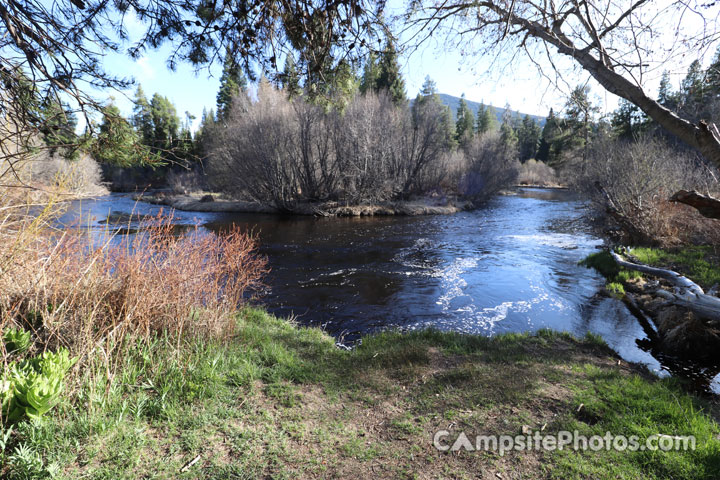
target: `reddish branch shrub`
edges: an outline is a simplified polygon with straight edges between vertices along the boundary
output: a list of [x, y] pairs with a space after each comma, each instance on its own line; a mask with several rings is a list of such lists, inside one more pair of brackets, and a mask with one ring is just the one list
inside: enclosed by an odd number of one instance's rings
[[36, 237], [32, 249], [27, 248], [0, 277], [0, 327], [13, 323], [32, 330], [40, 348], [61, 345], [70, 348], [72, 354], [82, 357], [93, 350], [102, 349], [108, 357], [128, 338], [145, 342], [161, 333], [176, 341], [186, 336], [223, 337], [233, 332], [236, 310], [257, 292], [267, 268], [265, 259], [256, 253], [256, 238], [235, 228], [220, 236], [196, 228], [179, 235], [170, 217], [158, 217], [144, 223], [136, 236], [111, 236], [101, 244], [91, 244], [86, 235], [68, 230], [51, 237]]

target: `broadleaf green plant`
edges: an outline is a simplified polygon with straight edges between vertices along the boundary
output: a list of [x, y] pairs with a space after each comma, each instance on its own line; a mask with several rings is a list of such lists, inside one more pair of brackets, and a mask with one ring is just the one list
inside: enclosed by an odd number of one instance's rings
[[[67, 372], [77, 359], [69, 357], [69, 352], [62, 348], [57, 352], [45, 352], [39, 356], [10, 365], [10, 378], [3, 385], [4, 391], [0, 387], [0, 401], [2, 401], [3, 412], [8, 412], [4, 419], [8, 422], [16, 422], [26, 417], [33, 419], [39, 419], [59, 402], [63, 388], [63, 381]], [[9, 390], [11, 396], [7, 399]], [[9, 382], [10, 389], [6, 388]]]
[[8, 353], [21, 353], [27, 350], [30, 347], [31, 333], [21, 328], [8, 328], [3, 334], [3, 340]]

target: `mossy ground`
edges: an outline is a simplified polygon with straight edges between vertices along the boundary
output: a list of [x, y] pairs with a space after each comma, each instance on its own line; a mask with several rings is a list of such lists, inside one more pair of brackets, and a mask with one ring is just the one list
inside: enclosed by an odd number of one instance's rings
[[[254, 309], [242, 311], [236, 336], [224, 342], [194, 341], [182, 346], [179, 354], [160, 340], [154, 346], [137, 350], [109, 379], [100, 362], [78, 381], [75, 399], [59, 405], [42, 423], [16, 425], [2, 456], [2, 478], [130, 479], [147, 478], [503, 478], [638, 478], [711, 479], [720, 478], [720, 431], [715, 403], [685, 393], [675, 379], [656, 379], [636, 367], [620, 361], [596, 336], [577, 340], [563, 333], [512, 334], [490, 338], [432, 331], [381, 334], [363, 339], [362, 345], [350, 352], [336, 348], [331, 337], [316, 329], [301, 328]], [[433, 432], [443, 429], [469, 435], [520, 434], [524, 426], [547, 434], [572, 429], [586, 435], [611, 433], [646, 437], [653, 434], [696, 435], [697, 449], [679, 452], [553, 451], [507, 452], [503, 457], [493, 452], [438, 452], [432, 445]], [[199, 456], [199, 460], [183, 473], [183, 466]]]

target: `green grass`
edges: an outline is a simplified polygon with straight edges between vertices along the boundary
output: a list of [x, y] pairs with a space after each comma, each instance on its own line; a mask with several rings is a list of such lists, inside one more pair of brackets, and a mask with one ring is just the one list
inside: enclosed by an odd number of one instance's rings
[[593, 268], [607, 279], [605, 287], [607, 291], [616, 296], [621, 296], [625, 294], [625, 283], [631, 279], [642, 277], [640, 272], [625, 269], [617, 265], [612, 256], [606, 251], [600, 251], [589, 255], [578, 263], [582, 266], [589, 268]]
[[[567, 334], [542, 330], [534, 334], [508, 334], [491, 338], [430, 330], [401, 334], [390, 331], [366, 338], [352, 352], [336, 349], [333, 339], [318, 329], [302, 328], [252, 308], [239, 314], [237, 335], [226, 341], [186, 341], [179, 352], [160, 338], [150, 347], [136, 348], [110, 377], [100, 357], [78, 377], [73, 401], [66, 399], [41, 422], [17, 424], [5, 443], [0, 434], [0, 477], [9, 479], [40, 478], [76, 479], [199, 478], [475, 478], [479, 471], [504, 475], [515, 472], [529, 478], [647, 478], [710, 479], [720, 477], [720, 433], [712, 403], [685, 393], [675, 379], [656, 379], [634, 367], [621, 364], [600, 338], [591, 334], [580, 341]], [[575, 429], [588, 433], [696, 435], [698, 449], [691, 452], [509, 452], [503, 458], [492, 452], [441, 453], [432, 448], [432, 434], [442, 428], [476, 434], [518, 434], [525, 425], [548, 433]], [[200, 460], [184, 473], [181, 468], [199, 455]]]
[[[679, 272], [697, 283], [705, 289], [720, 283], [720, 253], [714, 247], [706, 246], [686, 246], [681, 248], [671, 249], [665, 249], [638, 247], [630, 249], [630, 255], [641, 263], [662, 268], [668, 268]], [[642, 277], [641, 273], [619, 267], [607, 251], [600, 251], [590, 255], [581, 261], [580, 265], [595, 269], [607, 279], [606, 289], [614, 294], [620, 295], [624, 294], [624, 287], [630, 279]]]
[[633, 248], [630, 253], [641, 262], [650, 265], [668, 268], [678, 271], [699, 284], [704, 288], [708, 288], [716, 284], [720, 284], [720, 252], [713, 247], [707, 246], [687, 246], [677, 249]]

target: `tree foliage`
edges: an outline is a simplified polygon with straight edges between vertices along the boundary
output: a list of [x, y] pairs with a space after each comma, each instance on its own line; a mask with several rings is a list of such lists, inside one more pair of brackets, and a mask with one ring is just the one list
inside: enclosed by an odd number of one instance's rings
[[464, 93], [461, 97], [456, 114], [456, 133], [455, 138], [461, 145], [472, 139], [474, 135], [475, 123], [475, 117], [472, 111], [466, 103]]

